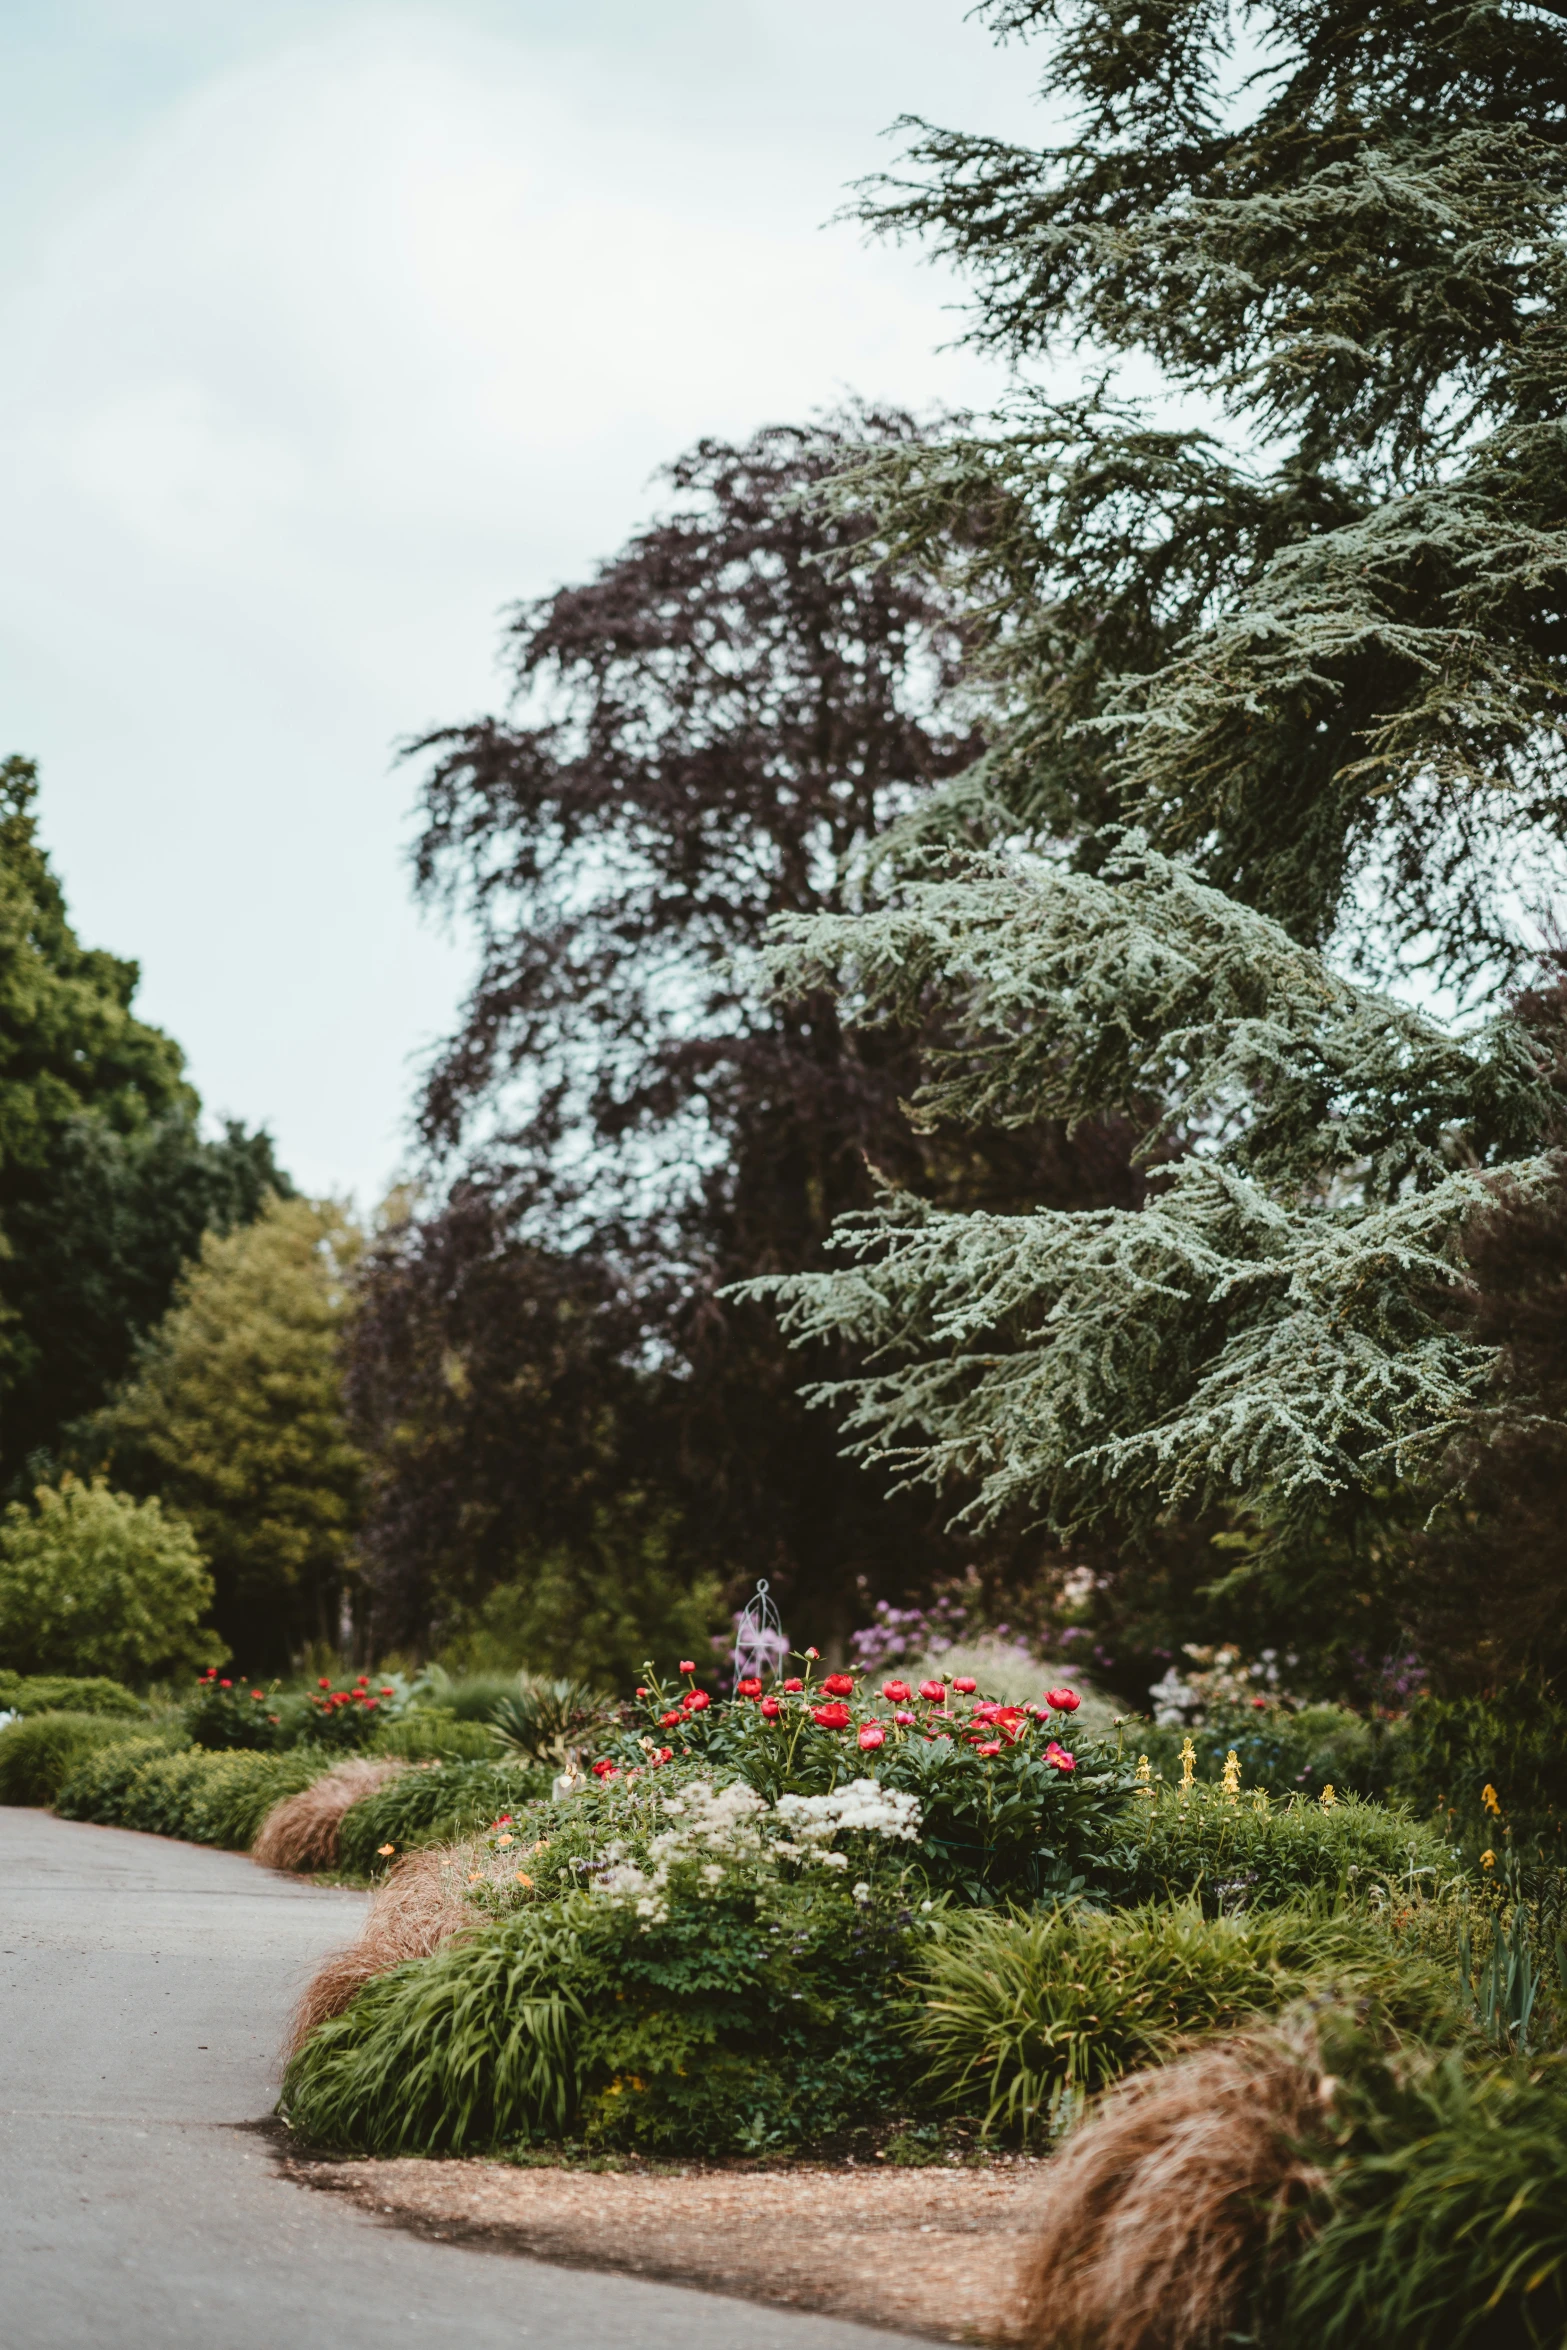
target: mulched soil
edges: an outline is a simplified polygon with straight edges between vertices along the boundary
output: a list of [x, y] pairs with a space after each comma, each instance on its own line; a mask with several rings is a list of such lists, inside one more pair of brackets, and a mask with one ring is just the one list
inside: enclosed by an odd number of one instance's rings
[[1014, 2281], [1043, 2162], [1022, 2158], [988, 2164], [888, 2170], [851, 2164], [779, 2167], [703, 2165], [601, 2171], [476, 2160], [330, 2160], [285, 2154], [282, 2167], [300, 2182], [345, 2194], [395, 2225], [561, 2264], [627, 2272], [752, 2300], [819, 2312], [947, 2342], [1005, 2344], [1017, 2341]]

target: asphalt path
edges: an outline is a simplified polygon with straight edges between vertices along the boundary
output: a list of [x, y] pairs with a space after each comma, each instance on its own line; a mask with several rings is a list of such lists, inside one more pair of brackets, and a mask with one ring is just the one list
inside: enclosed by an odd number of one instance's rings
[[310, 1886], [258, 1869], [244, 1857], [55, 1818], [41, 1811], [0, 1808], [0, 2346], [12, 2350], [278, 2350], [279, 2343], [393, 2339], [484, 2350], [532, 2341], [562, 2350], [711, 2350], [742, 2337], [752, 2350], [885, 2350], [907, 2338], [626, 2277], [589, 2273], [405, 2234], [347, 2202], [282, 2177], [261, 2131], [277, 2096], [277, 2053], [288, 2009], [321, 1954], [353, 1937], [364, 1897]]

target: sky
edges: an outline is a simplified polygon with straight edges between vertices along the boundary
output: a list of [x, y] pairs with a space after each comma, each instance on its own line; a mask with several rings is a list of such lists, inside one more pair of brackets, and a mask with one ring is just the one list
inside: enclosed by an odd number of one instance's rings
[[0, 79], [9, 97], [0, 186], [0, 746], [40, 761], [42, 826], [80, 937], [141, 963], [140, 1011], [179, 1038], [209, 1113], [269, 1126], [296, 1182], [373, 1203], [405, 1163], [419, 1063], [454, 1019], [471, 963], [465, 940], [413, 907], [406, 864], [419, 772], [398, 746], [502, 703], [499, 645], [505, 607], [582, 574], [657, 507], [656, 467], [695, 439], [804, 415], [852, 391], [877, 399], [983, 405], [1001, 388], [994, 365], [954, 348], [961, 288], [918, 258], [829, 223], [851, 180], [894, 159], [882, 131], [901, 112], [1019, 137], [1039, 130], [1025, 51], [998, 48], [948, 0], [447, 0], [436, 10], [307, 0], [9, 0], [0, 14]]

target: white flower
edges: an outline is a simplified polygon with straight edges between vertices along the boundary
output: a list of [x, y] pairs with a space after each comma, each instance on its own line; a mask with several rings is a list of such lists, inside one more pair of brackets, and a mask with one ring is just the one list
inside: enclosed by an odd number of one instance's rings
[[852, 1890], [852, 1897], [858, 1903], [864, 1904], [869, 1902], [871, 1895], [871, 1887], [867, 1881], [861, 1880], [855, 1884]]
[[800, 1838], [824, 1842], [841, 1829], [871, 1832], [904, 1840], [916, 1840], [922, 1811], [917, 1796], [882, 1787], [877, 1781], [863, 1777], [825, 1795], [806, 1797], [785, 1794], [776, 1805], [777, 1814]]

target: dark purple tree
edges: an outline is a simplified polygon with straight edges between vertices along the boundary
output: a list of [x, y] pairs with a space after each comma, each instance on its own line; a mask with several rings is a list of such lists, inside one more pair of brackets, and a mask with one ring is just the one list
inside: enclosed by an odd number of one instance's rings
[[871, 561], [863, 521], [832, 515], [810, 493], [860, 448], [911, 442], [920, 428], [903, 414], [857, 410], [809, 426], [766, 429], [742, 447], [706, 441], [668, 470], [672, 508], [585, 583], [519, 609], [512, 626], [516, 697], [509, 712], [430, 736], [418, 888], [477, 926], [481, 967], [460, 1027], [430, 1068], [420, 1110], [433, 1202], [372, 1256], [352, 1375], [362, 1427], [382, 1466], [370, 1533], [372, 1574], [400, 1631], [439, 1616], [444, 1596], [507, 1580], [548, 1544], [583, 1539], [608, 1495], [636, 1491], [664, 1523], [675, 1512], [691, 1574], [773, 1578], [803, 1636], [847, 1630], [873, 1595], [917, 1589], [964, 1557], [936, 1510], [840, 1459], [831, 1420], [804, 1411], [796, 1390], [825, 1366], [789, 1354], [766, 1315], [720, 1296], [737, 1277], [814, 1262], [834, 1217], [868, 1198], [868, 1162], [898, 1180], [969, 1199], [1111, 1201], [1137, 1196], [1122, 1134], [1047, 1128], [985, 1146], [915, 1134], [898, 1106], [916, 1078], [911, 1036], [846, 1030], [827, 995], [781, 1005], [762, 991], [751, 961], [772, 916], [848, 903], [855, 853], [982, 748], [958, 694], [962, 621], [935, 581]]

